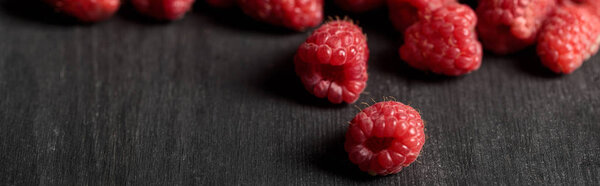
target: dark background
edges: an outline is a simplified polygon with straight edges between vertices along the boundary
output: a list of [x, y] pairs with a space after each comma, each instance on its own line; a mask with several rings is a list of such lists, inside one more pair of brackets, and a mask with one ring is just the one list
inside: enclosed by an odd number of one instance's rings
[[[382, 177], [370, 177], [350, 163], [342, 147], [347, 123], [359, 111], [352, 105], [333, 105], [307, 94], [293, 72], [292, 55], [309, 33], [297, 33], [253, 21], [235, 9], [227, 10], [210, 9], [201, 0], [184, 19], [169, 23], [159, 23], [139, 16], [128, 6], [123, 7], [118, 14], [108, 21], [87, 25], [59, 15], [39, 3], [24, 1], [2, 0], [0, 11], [0, 185], [131, 185], [173, 184], [228, 185], [332, 184], [343, 185], [368, 184], [421, 185], [470, 184], [486, 185], [515, 184], [600, 184], [600, 56], [594, 57], [572, 75], [558, 76], [541, 66], [533, 48], [508, 56], [497, 56], [486, 53], [481, 69], [469, 75], [455, 78], [430, 75], [412, 69], [399, 60], [397, 49], [401, 43], [388, 21], [385, 10], [351, 17], [359, 21], [368, 35], [371, 52], [368, 87], [359, 102], [381, 101], [383, 96], [393, 96], [421, 111], [426, 124], [427, 141], [418, 160], [399, 174]], [[328, 3], [326, 15], [345, 15]]]

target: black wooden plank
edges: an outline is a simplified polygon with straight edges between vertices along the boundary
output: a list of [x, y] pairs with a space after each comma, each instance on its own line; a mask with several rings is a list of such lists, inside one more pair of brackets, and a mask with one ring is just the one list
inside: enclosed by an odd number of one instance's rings
[[[420, 110], [427, 123], [427, 142], [419, 160], [399, 174], [385, 177], [371, 177], [361, 172], [347, 160], [342, 144], [347, 122], [358, 112], [352, 105], [331, 105], [308, 94], [294, 75], [292, 57], [297, 47], [308, 34], [291, 32], [255, 22], [235, 10], [212, 10], [201, 3], [185, 19], [170, 23], [156, 23], [140, 17], [127, 6], [111, 20], [94, 25], [80, 25], [35, 5], [6, 0], [1, 2], [0, 31], [0, 164], [0, 185], [121, 185], [125, 184], [232, 185], [330, 184], [335, 185], [380, 184], [426, 185], [467, 184], [486, 185], [515, 184], [600, 184], [600, 57], [595, 56], [573, 75], [556, 76], [540, 65], [533, 48], [508, 56], [486, 55], [480, 70], [464, 77], [452, 78], [423, 74], [402, 63], [397, 57], [398, 37], [387, 22], [385, 11], [351, 17], [358, 19], [368, 35], [371, 52], [368, 87], [358, 103], [391, 96]], [[328, 15], [342, 15], [339, 10], [328, 10]]]

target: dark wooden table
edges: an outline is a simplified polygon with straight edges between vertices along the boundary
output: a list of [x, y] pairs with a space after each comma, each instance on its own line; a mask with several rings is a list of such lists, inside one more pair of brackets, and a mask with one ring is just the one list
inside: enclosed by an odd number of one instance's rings
[[[426, 74], [410, 68], [398, 59], [399, 38], [387, 21], [385, 11], [351, 16], [359, 21], [368, 35], [371, 52], [368, 87], [358, 103], [391, 96], [420, 110], [426, 123], [427, 141], [417, 162], [395, 176], [369, 177], [348, 161], [342, 146], [347, 123], [358, 111], [353, 105], [332, 105], [323, 100], [314, 98], [305, 91], [293, 72], [292, 57], [297, 47], [309, 34], [291, 32], [253, 21], [235, 10], [212, 10], [200, 2], [185, 19], [169, 23], [157, 23], [139, 16], [127, 5], [110, 21], [89, 25], [78, 24], [32, 2], [2, 0], [0, 15], [0, 185], [199, 185], [275, 185], [288, 184], [321, 185], [389, 184], [402, 185], [445, 185], [600, 184], [600, 56], [594, 57], [572, 75], [558, 77], [541, 66], [533, 48], [508, 56], [486, 55], [480, 70], [464, 77], [452, 78]], [[327, 15], [344, 15], [338, 10], [328, 8]]]

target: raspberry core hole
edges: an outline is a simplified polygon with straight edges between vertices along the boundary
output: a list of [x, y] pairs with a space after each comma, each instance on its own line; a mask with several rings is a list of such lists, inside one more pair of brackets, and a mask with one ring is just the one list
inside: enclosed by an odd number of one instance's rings
[[337, 66], [325, 64], [322, 64], [320, 68], [321, 70], [321, 74], [325, 80], [326, 79], [332, 81], [344, 81], [344, 69], [343, 65]]
[[387, 138], [371, 137], [373, 138], [369, 138], [365, 143], [366, 147], [374, 153], [376, 153], [382, 150], [389, 148], [392, 143], [394, 139], [395, 138]]

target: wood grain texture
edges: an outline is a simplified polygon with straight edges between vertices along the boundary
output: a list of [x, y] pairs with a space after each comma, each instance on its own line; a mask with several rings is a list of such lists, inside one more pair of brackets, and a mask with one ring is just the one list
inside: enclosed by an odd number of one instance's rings
[[[420, 110], [426, 123], [427, 142], [418, 161], [399, 174], [385, 177], [371, 177], [361, 172], [347, 160], [342, 144], [347, 123], [358, 111], [351, 105], [331, 105], [308, 94], [293, 73], [292, 55], [308, 34], [290, 32], [253, 21], [235, 10], [213, 10], [200, 3], [185, 19], [169, 23], [156, 23], [138, 16], [127, 6], [111, 20], [94, 25], [80, 25], [54, 14], [44, 7], [18, 1], [2, 0], [0, 7], [0, 185], [280, 185], [284, 184], [323, 185], [391, 184], [398, 185], [514, 185], [529, 184], [560, 185], [600, 185], [600, 56], [595, 56], [571, 76], [556, 76], [541, 66], [532, 48], [511, 56], [486, 55], [480, 70], [464, 77], [452, 78], [423, 74], [403, 64], [397, 57], [398, 37], [387, 21], [385, 11], [351, 17], [358, 19], [368, 35], [371, 52], [368, 87], [358, 103], [391, 96]], [[329, 8], [328, 15], [344, 15], [340, 11]]]

